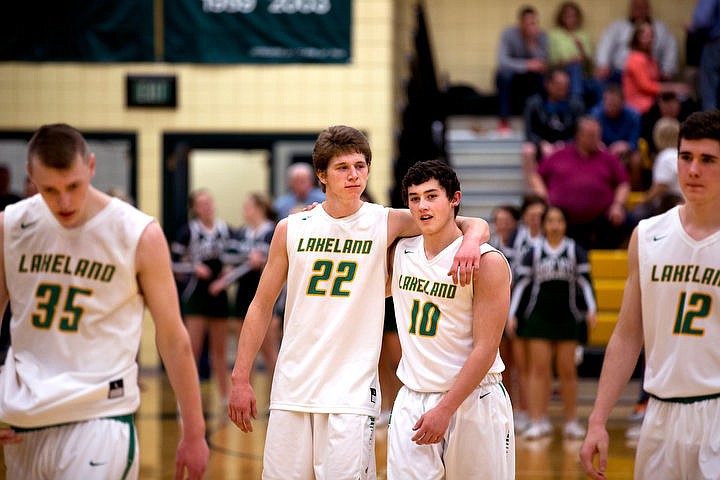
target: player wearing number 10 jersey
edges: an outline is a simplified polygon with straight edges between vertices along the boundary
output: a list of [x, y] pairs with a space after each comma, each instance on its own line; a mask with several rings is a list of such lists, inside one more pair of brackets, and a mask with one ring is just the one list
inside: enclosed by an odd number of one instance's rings
[[448, 267], [462, 240], [462, 234], [453, 220], [462, 195], [455, 171], [440, 161], [419, 162], [410, 168], [403, 180], [402, 193], [423, 235], [399, 240], [394, 248], [391, 287], [402, 353], [397, 375], [403, 384], [394, 403], [388, 434], [388, 463], [387, 476], [388, 480], [437, 479], [457, 480], [475, 478], [514, 479], [514, 433], [511, 402], [501, 382], [504, 366], [498, 350], [510, 303], [510, 268], [502, 253], [487, 244], [480, 245], [480, 272], [469, 285], [452, 285], [447, 274]]

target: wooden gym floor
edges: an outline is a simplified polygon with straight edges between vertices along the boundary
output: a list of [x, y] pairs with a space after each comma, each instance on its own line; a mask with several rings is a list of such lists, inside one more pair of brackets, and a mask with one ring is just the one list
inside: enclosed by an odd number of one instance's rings
[[[255, 376], [253, 381], [258, 400], [259, 419], [254, 423], [254, 433], [244, 434], [229, 421], [219, 405], [212, 382], [203, 382], [202, 386], [211, 455], [206, 478], [213, 480], [238, 479], [256, 480], [261, 478], [262, 459], [269, 389], [269, 376], [260, 370]], [[143, 371], [141, 376], [142, 390], [142, 402], [136, 418], [140, 449], [140, 480], [172, 479], [174, 474], [174, 458], [178, 437], [175, 399], [165, 375], [159, 371]], [[551, 403], [551, 419], [555, 427], [555, 435], [540, 440], [528, 441], [516, 438], [516, 479], [521, 480], [585, 479], [577, 456], [581, 441], [568, 441], [561, 438], [560, 429], [561, 423], [559, 400], [554, 397]], [[632, 424], [627, 420], [638, 392], [638, 382], [633, 380], [627, 387], [619, 405], [615, 409], [609, 425], [611, 440], [611, 454], [607, 476], [616, 480], [632, 478], [634, 446], [625, 439], [625, 432]], [[596, 379], [580, 379], [578, 416], [584, 421], [589, 413], [596, 388]], [[386, 427], [379, 427], [376, 432], [376, 453], [378, 479], [385, 479]], [[0, 479], [5, 479], [4, 466], [0, 459]]]

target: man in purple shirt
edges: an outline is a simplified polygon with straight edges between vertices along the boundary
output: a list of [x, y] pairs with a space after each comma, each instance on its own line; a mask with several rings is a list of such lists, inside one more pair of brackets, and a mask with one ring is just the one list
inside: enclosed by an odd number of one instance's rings
[[573, 238], [586, 249], [601, 248], [617, 248], [623, 241], [626, 233], [624, 227], [626, 214], [625, 205], [630, 189], [628, 174], [618, 157], [601, 148], [601, 126], [595, 118], [588, 116], [583, 116], [578, 123], [575, 142], [545, 159], [530, 177], [530, 185], [535, 192], [547, 199], [549, 204], [564, 209], [568, 220], [568, 236]]

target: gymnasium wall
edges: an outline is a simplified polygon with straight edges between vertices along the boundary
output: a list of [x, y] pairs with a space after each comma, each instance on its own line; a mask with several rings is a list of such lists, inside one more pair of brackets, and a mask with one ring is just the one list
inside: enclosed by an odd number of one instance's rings
[[[375, 153], [369, 190], [379, 202], [386, 202], [391, 179], [391, 163], [395, 154], [394, 141], [398, 130], [397, 117], [403, 102], [403, 87], [414, 17], [412, 0], [354, 0], [353, 4], [352, 63], [347, 65], [201, 65], [152, 63], [134, 64], [20, 63], [0, 63], [0, 130], [33, 130], [43, 123], [63, 121], [89, 131], [138, 132], [138, 206], [160, 219], [161, 199], [162, 133], [175, 131], [248, 133], [291, 132], [315, 133], [329, 125], [343, 122], [368, 132]], [[502, 28], [514, 22], [517, 10], [523, 2], [498, 2], [490, 0], [426, 0], [427, 16], [439, 77], [453, 84], [464, 83], [483, 91], [492, 91], [497, 42]], [[127, 73], [169, 73], [177, 75], [179, 83], [179, 106], [171, 110], [129, 109], [125, 107], [124, 80]], [[586, 27], [595, 41], [609, 20], [626, 14], [628, 0], [579, 0], [586, 14]], [[653, 5], [656, 16], [665, 20], [676, 34], [680, 45], [684, 44], [683, 25], [689, 18], [695, 0], [654, 0]], [[550, 28], [558, 0], [538, 0], [531, 3], [539, 9], [542, 27]]]

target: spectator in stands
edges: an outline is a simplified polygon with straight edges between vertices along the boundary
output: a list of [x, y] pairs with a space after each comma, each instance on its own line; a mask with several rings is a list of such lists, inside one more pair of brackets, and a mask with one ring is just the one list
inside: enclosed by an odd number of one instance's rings
[[627, 172], [618, 157], [601, 148], [601, 127], [597, 120], [590, 116], [585, 116], [580, 119], [574, 144], [558, 151], [543, 161], [531, 177], [531, 185], [534, 191], [548, 200], [548, 204], [560, 207], [566, 213], [568, 225], [568, 235], [586, 249], [599, 248], [617, 248], [625, 239], [625, 206], [630, 190]]
[[[577, 421], [577, 376], [575, 355], [582, 321], [586, 321], [590, 329], [596, 322], [596, 307], [590, 276], [590, 268], [586, 251], [574, 241], [566, 236], [567, 222], [561, 209], [551, 206], [546, 210], [542, 221], [544, 236], [524, 257], [518, 269], [519, 278], [513, 290], [510, 316], [525, 318], [517, 334], [528, 343], [528, 356], [534, 360], [530, 363], [528, 390], [531, 422], [522, 435], [529, 440], [552, 434], [552, 427], [548, 418], [548, 409], [551, 392], [553, 364], [553, 352], [555, 359], [555, 370], [559, 378], [565, 420], [563, 437], [578, 439], [585, 436], [585, 428]], [[582, 312], [578, 305], [581, 298], [586, 312]]]
[[556, 27], [550, 30], [548, 35], [549, 41], [549, 64], [563, 67], [569, 75], [570, 81], [570, 95], [582, 100], [587, 105], [593, 105], [600, 101], [602, 90], [599, 82], [590, 75], [592, 68], [592, 45], [588, 33], [582, 29], [583, 21], [583, 12], [575, 1], [565, 1], [559, 7], [555, 19]]
[[691, 33], [700, 34], [703, 46], [699, 62], [699, 94], [703, 111], [719, 108], [718, 97], [720, 86], [720, 0], [698, 0], [696, 4], [688, 30]]
[[650, 22], [655, 33], [652, 45], [652, 55], [658, 61], [661, 78], [665, 80], [672, 78], [678, 71], [678, 52], [677, 41], [665, 23], [651, 17], [651, 9], [649, 0], [630, 0], [628, 17], [614, 20], [603, 33], [597, 46], [595, 61], [595, 76], [598, 80], [619, 82], [629, 54], [629, 46], [635, 25], [639, 22]]
[[[641, 116], [641, 139], [645, 141], [647, 150], [643, 154], [648, 156], [651, 164], [651, 160], [657, 154], [658, 150], [654, 143], [653, 132], [655, 125], [659, 119], [664, 117], [673, 118], [679, 121], [680, 123], [692, 113], [698, 110], [698, 105], [693, 100], [689, 99], [681, 100], [675, 92], [671, 91], [666, 91], [659, 94], [652, 107], [646, 113]], [[640, 148], [646, 148], [641, 145]]]
[[534, 94], [542, 91], [542, 75], [547, 66], [548, 46], [547, 35], [539, 28], [538, 14], [535, 8], [531, 6], [524, 6], [519, 10], [518, 19], [518, 25], [506, 28], [502, 33], [499, 44], [498, 53], [498, 70], [496, 76], [496, 83], [498, 94], [499, 107], [500, 131], [506, 131], [510, 129], [508, 121], [514, 105], [524, 106], [525, 99]]
[[660, 91], [673, 91], [680, 96], [687, 96], [689, 89], [686, 84], [678, 82], [663, 82], [660, 69], [658, 63], [653, 55], [652, 48], [655, 33], [651, 23], [645, 21], [637, 24], [633, 32], [630, 42], [630, 49], [622, 76], [622, 84], [626, 102], [642, 114], [648, 112]]
[[560, 149], [564, 148], [565, 143], [573, 139], [578, 118], [583, 114], [584, 108], [583, 104], [575, 98], [569, 96], [569, 76], [561, 67], [553, 67], [546, 73], [545, 87], [546, 95], [536, 94], [529, 98], [526, 104], [524, 113], [525, 133], [525, 141], [522, 152], [523, 164], [526, 181], [536, 168], [538, 162]]
[[625, 103], [622, 89], [619, 84], [609, 83], [604, 90], [602, 103], [592, 109], [591, 115], [597, 119], [601, 126], [602, 134], [602, 142], [609, 151], [620, 158], [630, 173], [631, 184], [635, 190], [642, 190], [642, 180], [640, 158], [640, 154], [638, 150], [638, 142], [640, 133], [641, 117], [637, 111]]
[[646, 195], [644, 202], [636, 206], [628, 213], [628, 227], [634, 227], [642, 219], [663, 213], [681, 202], [683, 198], [678, 179], [678, 151], [677, 146], [680, 124], [675, 118], [664, 117], [659, 120], [654, 129], [655, 144], [661, 149], [655, 159], [653, 166], [653, 175], [652, 184]]
[[278, 197], [273, 204], [273, 208], [277, 213], [279, 220], [285, 218], [291, 213], [301, 210], [306, 206], [315, 202], [322, 203], [325, 199], [325, 194], [315, 185], [315, 175], [311, 165], [304, 162], [298, 162], [291, 164], [287, 171], [288, 185], [288, 192]]

